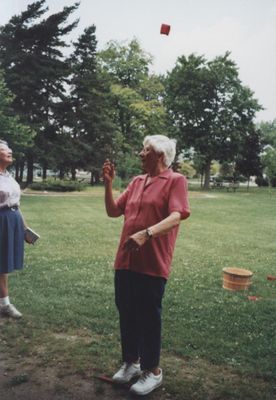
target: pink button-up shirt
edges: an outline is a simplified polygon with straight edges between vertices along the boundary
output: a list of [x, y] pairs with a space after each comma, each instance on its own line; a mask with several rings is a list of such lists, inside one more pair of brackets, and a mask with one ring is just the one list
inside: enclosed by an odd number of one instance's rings
[[179, 226], [174, 227], [171, 231], [164, 235], [152, 239], [148, 241], [137, 251], [128, 251], [124, 248], [124, 244], [129, 236], [139, 231], [156, 224], [170, 215], [174, 211], [181, 213], [181, 219], [185, 219], [190, 215], [190, 211], [188, 199], [187, 182], [185, 176], [168, 169], [156, 177], [151, 178], [150, 183], [146, 184], [147, 175], [141, 175], [134, 178], [123, 193], [119, 197], [116, 201], [117, 206], [120, 208], [125, 218], [119, 246], [115, 261], [115, 269], [125, 269], [153, 276], [168, 278]]

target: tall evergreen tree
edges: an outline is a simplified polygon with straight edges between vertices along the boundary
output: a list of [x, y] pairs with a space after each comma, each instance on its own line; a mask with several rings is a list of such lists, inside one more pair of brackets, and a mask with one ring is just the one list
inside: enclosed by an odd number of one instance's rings
[[62, 51], [66, 45], [64, 38], [76, 25], [78, 21], [68, 24], [66, 23], [69, 16], [78, 6], [78, 2], [70, 7], [65, 7], [61, 12], [51, 15], [45, 19], [40, 19], [46, 11], [45, 0], [40, 0], [28, 6], [27, 10], [16, 16], [12, 17], [8, 24], [0, 28], [0, 66], [4, 69], [6, 82], [9, 88], [15, 96], [13, 107], [23, 121], [32, 127], [37, 133], [35, 140], [35, 147], [28, 151], [27, 157], [28, 163], [28, 174], [27, 181], [31, 184], [33, 177], [33, 164], [34, 160], [42, 162], [46, 171], [49, 151], [53, 146], [55, 139], [55, 104], [63, 101], [66, 93], [64, 84], [70, 72], [68, 64], [64, 58]]
[[30, 128], [21, 124], [19, 118], [14, 113], [11, 107], [12, 102], [14, 97], [10, 91], [7, 87], [3, 77], [3, 73], [0, 69], [0, 139], [7, 141], [11, 145], [14, 150], [23, 151], [23, 149], [28, 147], [32, 144], [32, 140], [34, 136], [34, 132], [32, 132]]
[[84, 32], [74, 44], [74, 50], [70, 59], [70, 63], [72, 72], [71, 83], [71, 105], [69, 114], [71, 119], [71, 124], [73, 141], [81, 150], [82, 157], [77, 158], [75, 164], [72, 164], [73, 170], [79, 166], [91, 171], [91, 182], [99, 180], [99, 172], [104, 158], [110, 151], [111, 146], [114, 134], [114, 125], [112, 124], [110, 114], [111, 110], [109, 100], [109, 84], [101, 70], [97, 60], [97, 52], [96, 27], [93, 25], [84, 30]]
[[19, 117], [15, 115], [11, 107], [12, 102], [14, 97], [10, 91], [6, 86], [3, 76], [3, 73], [0, 69], [0, 139], [7, 141], [13, 150], [13, 153], [16, 160], [15, 166], [16, 170], [16, 179], [19, 181], [23, 180], [19, 173], [21, 164], [23, 171], [24, 163], [24, 153], [28, 148], [32, 146], [35, 133], [27, 126], [21, 123]]

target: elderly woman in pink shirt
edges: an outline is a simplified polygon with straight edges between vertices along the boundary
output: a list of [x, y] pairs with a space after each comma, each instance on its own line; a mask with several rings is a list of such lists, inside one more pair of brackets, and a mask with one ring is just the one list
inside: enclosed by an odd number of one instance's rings
[[115, 173], [113, 164], [107, 160], [103, 167], [103, 174], [105, 185], [105, 203], [108, 216], [117, 217], [124, 215], [124, 223], [119, 246], [115, 262], [115, 301], [119, 312], [121, 337], [122, 357], [123, 364], [113, 377], [114, 382], [127, 383], [135, 377], [140, 378], [130, 388], [131, 392], [140, 395], [146, 395], [162, 384], [162, 371], [159, 366], [161, 343], [161, 321], [162, 299], [164, 294], [166, 282], [169, 276], [174, 249], [180, 221], [189, 217], [190, 213], [188, 198], [186, 178], [181, 174], [173, 172], [170, 167], [175, 157], [176, 149], [176, 141], [162, 135], [154, 135], [145, 137], [140, 155], [143, 169], [145, 173], [134, 178], [123, 193], [115, 200], [112, 193], [112, 183]]

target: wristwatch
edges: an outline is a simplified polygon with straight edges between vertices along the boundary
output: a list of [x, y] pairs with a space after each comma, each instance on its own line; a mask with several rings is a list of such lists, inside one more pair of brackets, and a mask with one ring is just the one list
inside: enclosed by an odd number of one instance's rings
[[146, 228], [146, 232], [148, 239], [152, 239], [153, 238], [153, 234], [151, 230], [149, 229], [151, 228]]

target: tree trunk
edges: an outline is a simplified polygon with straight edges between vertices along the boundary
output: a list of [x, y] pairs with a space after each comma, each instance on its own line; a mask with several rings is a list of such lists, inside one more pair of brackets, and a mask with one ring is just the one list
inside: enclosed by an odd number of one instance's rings
[[211, 164], [212, 160], [208, 160], [205, 165], [204, 172], [204, 181], [203, 190], [209, 190], [210, 186], [210, 178], [211, 168]]
[[71, 169], [71, 177], [74, 182], [76, 179], [76, 170], [73, 166]]
[[90, 185], [93, 186], [94, 184], [94, 178], [93, 171], [91, 171], [90, 180]]
[[33, 183], [33, 156], [32, 154], [28, 154], [27, 159], [27, 183], [26, 181], [27, 185], [28, 185], [32, 183]]
[[97, 171], [94, 171], [94, 182], [95, 184], [99, 184], [100, 180], [100, 176], [99, 171], [95, 170]]
[[59, 173], [59, 177], [61, 180], [64, 179], [64, 175], [65, 175], [64, 171], [61, 167]]
[[91, 171], [90, 183], [91, 185], [92, 186], [96, 184], [99, 184], [100, 180], [100, 175], [98, 170], [95, 170]]
[[23, 182], [24, 172], [25, 163], [26, 162], [22, 161], [20, 163], [20, 170], [19, 181], [22, 183]]
[[15, 179], [19, 184], [20, 182], [19, 178], [20, 166], [18, 160], [15, 165]]
[[47, 166], [45, 163], [42, 168], [42, 178], [44, 182], [47, 178]]

